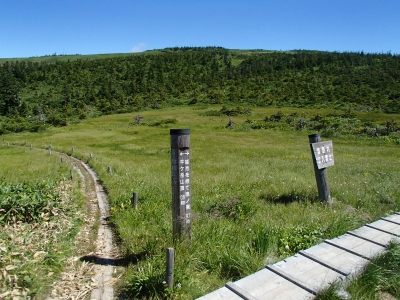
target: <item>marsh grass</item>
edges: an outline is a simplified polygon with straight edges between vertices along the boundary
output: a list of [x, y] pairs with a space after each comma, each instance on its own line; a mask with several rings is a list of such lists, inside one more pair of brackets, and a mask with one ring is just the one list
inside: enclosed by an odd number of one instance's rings
[[360, 277], [353, 281], [351, 283], [348, 289], [349, 293], [356, 299], [375, 299], [379, 293], [387, 293], [398, 299], [400, 298], [400, 244], [397, 242], [392, 242], [389, 246], [387, 251], [373, 259]]
[[[45, 297], [52, 284], [64, 267], [65, 261], [73, 255], [75, 236], [81, 223], [83, 200], [79, 191], [77, 182], [68, 180], [69, 172], [68, 162], [60, 163], [60, 158], [56, 155], [49, 155], [45, 150], [33, 149], [15, 143], [19, 146], [0, 147], [1, 165], [0, 176], [3, 189], [0, 189], [0, 206], [2, 215], [2, 222], [0, 222], [0, 267], [1, 271], [0, 282], [0, 293], [10, 298], [12, 293], [13, 297], [41, 299]], [[14, 201], [11, 208], [7, 206], [10, 201]]]
[[[122, 251], [129, 257], [140, 257], [128, 265], [123, 290], [126, 294], [156, 299], [165, 297], [193, 299], [223, 285], [228, 281], [240, 278], [258, 270], [322, 239], [335, 237], [375, 219], [399, 210], [400, 192], [399, 185], [400, 155], [399, 146], [383, 141], [345, 137], [333, 138], [335, 165], [327, 170], [331, 192], [335, 199], [331, 208], [319, 203], [307, 135], [316, 132], [298, 131], [282, 131], [277, 129], [251, 130], [226, 130], [227, 116], [200, 116], [201, 111], [221, 109], [211, 106], [207, 108], [195, 109], [188, 107], [155, 110], [141, 113], [145, 121], [154, 124], [162, 120], [176, 120], [174, 124], [160, 122], [162, 126], [145, 126], [131, 123], [136, 114], [111, 115], [83, 121], [71, 126], [33, 134], [23, 133], [5, 136], [7, 142], [16, 143], [26, 140], [37, 147], [46, 148], [51, 141], [55, 150], [68, 153], [75, 147], [74, 155], [88, 162], [98, 174], [108, 193], [111, 202], [112, 220], [120, 238]], [[172, 241], [171, 196], [170, 128], [191, 128], [191, 160], [193, 223], [193, 237], [191, 241]], [[165, 270], [165, 248], [174, 246], [176, 255], [175, 288], [170, 292], [160, 282]], [[233, 120], [244, 122], [247, 118], [261, 119], [278, 111], [274, 109], [253, 108], [251, 116], [238, 116]], [[139, 209], [133, 210], [131, 200], [134, 190], [139, 194]], [[298, 109], [300, 112], [316, 113], [320, 111]], [[284, 113], [292, 113], [294, 109], [281, 108]], [[107, 173], [107, 166], [112, 166], [113, 174]], [[377, 113], [370, 118], [384, 118]], [[7, 155], [7, 149], [3, 147], [2, 154]]]

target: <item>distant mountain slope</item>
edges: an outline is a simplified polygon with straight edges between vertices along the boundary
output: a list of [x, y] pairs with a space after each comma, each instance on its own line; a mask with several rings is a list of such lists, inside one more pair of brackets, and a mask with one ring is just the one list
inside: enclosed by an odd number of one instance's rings
[[64, 125], [71, 120], [85, 118], [92, 115], [134, 111], [142, 109], [176, 105], [206, 103], [236, 105], [352, 108], [362, 110], [379, 110], [388, 113], [400, 113], [400, 59], [398, 55], [385, 54], [345, 53], [296, 50], [288, 52], [257, 50], [230, 50], [219, 47], [185, 47], [181, 48], [169, 48], [132, 54], [127, 54], [58, 56], [0, 61], [0, 115], [21, 122], [28, 120], [44, 120], [55, 125]]

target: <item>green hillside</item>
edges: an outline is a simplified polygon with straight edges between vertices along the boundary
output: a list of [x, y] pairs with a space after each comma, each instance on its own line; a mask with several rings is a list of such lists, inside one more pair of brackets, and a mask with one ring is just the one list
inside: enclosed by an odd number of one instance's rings
[[400, 67], [399, 55], [385, 54], [346, 53], [294, 50], [289, 52], [258, 50], [230, 50], [219, 47], [184, 47], [163, 49], [131, 54], [78, 55], [55, 55], [22, 59], [0, 60], [0, 133], [25, 130], [38, 131], [47, 125], [62, 126], [93, 116], [105, 114], [130, 112], [171, 106], [188, 105], [219, 104], [252, 107], [305, 107], [342, 109], [360, 111], [377, 111], [387, 113], [400, 113]]
[[[110, 220], [117, 236], [121, 266], [115, 276], [119, 278], [117, 295], [122, 299], [193, 299], [261, 269], [267, 264], [273, 263], [327, 239], [335, 237], [384, 216], [399, 211], [400, 113], [399, 56], [387, 54], [343, 53], [295, 50], [288, 52], [260, 50], [230, 50], [218, 47], [195, 47], [161, 49], [132, 54], [76, 55], [56, 55], [0, 61], [0, 125], [2, 166], [0, 170], [0, 188], [6, 189], [22, 182], [35, 184], [48, 181], [54, 189], [60, 181], [76, 190], [79, 185], [77, 178], [56, 153], [66, 153], [86, 161], [97, 173], [110, 201]], [[0, 260], [0, 268], [15, 278], [0, 286], [0, 295], [20, 285], [31, 298], [46, 298], [49, 284], [63, 267], [64, 257], [71, 257], [72, 244], [81, 215], [76, 214], [77, 219], [58, 236], [69, 236], [62, 243], [53, 238], [55, 245], [36, 242], [33, 249], [29, 238], [18, 243], [26, 247], [28, 259], [44, 251], [42, 259], [27, 260], [12, 243], [19, 241], [3, 230], [0, 247], [5, 259]], [[171, 161], [170, 132], [171, 128], [191, 128], [191, 152], [192, 240], [174, 240], [172, 236], [171, 197]], [[334, 145], [335, 165], [329, 168], [330, 191], [333, 198], [332, 207], [319, 202], [310, 152], [308, 135], [319, 131], [324, 140], [329, 137]], [[172, 290], [165, 286], [165, 249], [172, 246], [175, 250], [175, 284]], [[5, 207], [16, 214], [26, 208], [18, 200]], [[138, 209], [132, 209], [132, 194], [136, 191], [140, 197]], [[66, 216], [74, 216], [74, 209], [59, 205]], [[370, 285], [375, 291], [385, 291], [381, 285]], [[50, 222], [57, 224], [59, 216], [50, 216]], [[50, 204], [44, 197], [43, 205], [45, 210]], [[6, 221], [10, 223], [18, 221], [10, 216]], [[74, 201], [81, 197], [77, 190]]]

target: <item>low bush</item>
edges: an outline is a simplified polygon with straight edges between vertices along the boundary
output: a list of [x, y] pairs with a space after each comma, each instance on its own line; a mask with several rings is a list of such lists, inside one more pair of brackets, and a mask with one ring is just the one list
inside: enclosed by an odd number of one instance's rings
[[321, 242], [323, 237], [323, 232], [319, 227], [314, 227], [296, 226], [298, 227], [291, 228], [287, 230], [283, 230], [279, 239], [278, 244], [278, 251], [280, 255], [292, 255], [300, 251], [308, 248], [317, 244]]
[[[341, 115], [333, 114], [309, 116], [306, 114], [290, 113], [292, 114], [285, 114], [280, 111], [276, 113], [266, 117], [262, 120], [252, 120], [248, 119], [244, 122], [235, 124], [235, 130], [240, 131], [246, 131], [252, 129], [271, 129], [288, 131], [293, 130], [299, 131], [304, 130], [320, 132], [323, 137], [357, 136], [372, 137], [396, 144], [399, 143], [400, 128], [394, 120], [389, 121], [379, 124], [368, 119], [359, 119], [352, 111]], [[213, 115], [212, 112], [219, 113], [214, 115], [225, 114], [221, 111], [211, 111], [203, 113], [203, 115]]]
[[0, 224], [10, 223], [14, 223], [19, 221], [28, 223], [33, 221], [38, 222], [45, 216], [52, 214], [53, 208], [58, 206], [60, 199], [60, 195], [54, 192], [54, 189], [50, 186], [44, 183], [39, 183], [35, 185], [29, 185], [25, 183], [12, 185], [8, 185], [0, 182]]
[[[173, 118], [167, 118], [169, 119], [165, 119], [154, 121], [144, 122], [140, 123], [140, 125], [145, 126], [151, 126], [155, 127], [158, 126], [162, 127], [166, 125], [172, 124], [176, 124], [177, 122], [177, 120]], [[136, 124], [138, 124], [137, 122]]]
[[225, 106], [223, 106], [219, 111], [217, 110], [212, 110], [200, 113], [199, 115], [204, 116], [224, 116], [222, 115], [230, 116], [249, 115], [251, 114], [251, 109], [249, 108], [244, 107], [240, 106], [237, 106], [233, 108], [229, 108]]

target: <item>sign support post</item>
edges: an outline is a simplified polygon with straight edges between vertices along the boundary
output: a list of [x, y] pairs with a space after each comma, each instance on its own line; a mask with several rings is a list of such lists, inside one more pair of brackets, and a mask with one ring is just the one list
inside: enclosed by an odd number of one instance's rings
[[184, 236], [191, 238], [191, 230], [192, 220], [191, 207], [191, 189], [190, 166], [190, 129], [170, 129], [171, 147], [171, 168], [172, 190], [172, 211], [173, 233], [174, 239]]
[[329, 187], [327, 174], [326, 167], [334, 165], [332, 141], [322, 142], [319, 134], [313, 134], [308, 136], [309, 138], [310, 145], [313, 161], [315, 175], [318, 189], [318, 193], [319, 197], [322, 201], [332, 205], [332, 200]]

